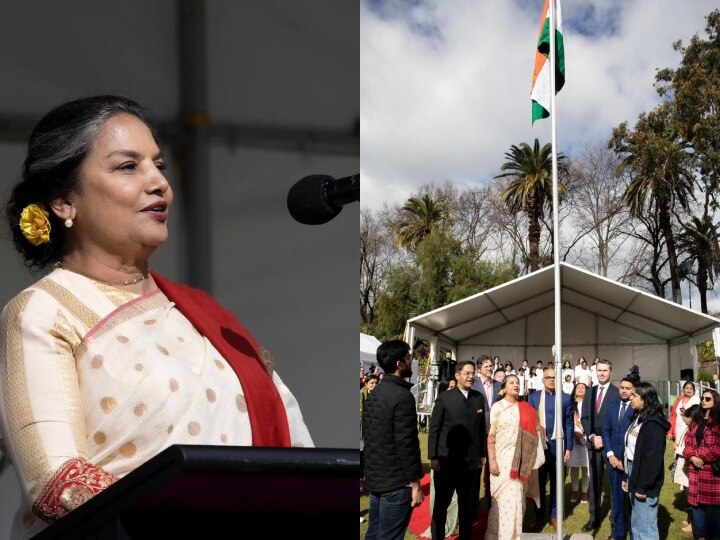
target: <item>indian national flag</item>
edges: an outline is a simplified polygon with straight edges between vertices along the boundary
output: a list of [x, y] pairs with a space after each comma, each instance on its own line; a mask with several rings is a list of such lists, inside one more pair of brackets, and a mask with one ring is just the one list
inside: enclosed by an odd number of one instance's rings
[[[551, 96], [550, 63], [548, 56], [550, 48], [550, 25], [549, 0], [545, 0], [540, 26], [534, 71], [533, 75], [531, 96], [532, 100], [532, 123], [539, 118], [545, 118], [549, 116]], [[564, 49], [562, 31], [562, 18], [560, 0], [554, 0], [556, 4], [555, 16], [556, 24], [555, 40], [556, 52], [555, 60], [556, 88], [556, 94], [564, 86], [565, 78]]]

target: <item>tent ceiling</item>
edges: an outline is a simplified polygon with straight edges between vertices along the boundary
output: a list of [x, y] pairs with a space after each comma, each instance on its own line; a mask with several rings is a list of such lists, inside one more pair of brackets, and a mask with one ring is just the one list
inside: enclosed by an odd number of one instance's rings
[[[657, 340], [670, 342], [703, 332], [719, 325], [720, 320], [652, 295], [602, 277], [565, 263], [561, 264], [562, 302], [564, 306], [581, 310], [641, 332]], [[491, 330], [514, 322], [552, 307], [554, 303], [554, 266], [536, 272], [446, 306], [410, 319], [407, 323], [435, 334], [440, 334], [457, 343]], [[564, 326], [573, 322], [563, 319]]]

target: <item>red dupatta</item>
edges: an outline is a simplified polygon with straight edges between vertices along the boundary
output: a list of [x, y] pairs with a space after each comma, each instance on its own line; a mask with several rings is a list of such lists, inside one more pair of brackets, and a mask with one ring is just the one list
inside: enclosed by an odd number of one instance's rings
[[518, 436], [510, 472], [510, 477], [519, 480], [523, 483], [527, 483], [529, 481], [537, 456], [538, 435], [537, 431], [538, 427], [537, 412], [529, 403], [522, 401], [518, 401], [519, 413], [519, 425]]
[[241, 384], [246, 401], [250, 424], [252, 429], [252, 446], [289, 447], [291, 443], [287, 417], [284, 405], [277, 389], [262, 363], [257, 342], [238, 319], [203, 291], [170, 281], [151, 271], [153, 279], [160, 289], [177, 307], [199, 332], [208, 339], [233, 369]]

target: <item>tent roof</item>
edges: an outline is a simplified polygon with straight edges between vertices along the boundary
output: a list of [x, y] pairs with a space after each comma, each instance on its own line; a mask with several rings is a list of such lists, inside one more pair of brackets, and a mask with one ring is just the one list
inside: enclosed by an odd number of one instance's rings
[[[599, 316], [667, 342], [678, 341], [709, 330], [720, 325], [720, 320], [650, 294], [597, 275], [566, 263], [561, 263], [562, 302], [564, 306], [570, 306]], [[410, 319], [407, 324], [444, 336], [455, 343], [508, 324], [553, 306], [554, 302], [554, 265], [496, 287]]]
[[381, 343], [376, 337], [367, 334], [360, 333], [360, 359], [363, 364], [370, 364], [377, 365], [376, 352]]

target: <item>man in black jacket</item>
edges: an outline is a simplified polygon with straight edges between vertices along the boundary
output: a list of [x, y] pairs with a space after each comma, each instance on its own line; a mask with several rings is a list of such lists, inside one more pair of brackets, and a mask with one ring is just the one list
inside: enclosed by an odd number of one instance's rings
[[410, 390], [411, 384], [403, 379], [412, 375], [410, 347], [403, 340], [393, 340], [381, 344], [377, 351], [377, 360], [385, 375], [365, 402], [363, 422], [365, 485], [370, 497], [369, 522], [365, 540], [403, 540], [413, 508], [419, 506], [424, 498], [419, 484], [423, 474], [417, 427], [417, 417], [415, 400]]
[[486, 455], [486, 433], [485, 416], [488, 409], [484, 393], [472, 389], [475, 376], [475, 363], [471, 361], [461, 361], [456, 365], [455, 378], [457, 382], [457, 387], [440, 394], [434, 403], [428, 439], [428, 455], [434, 478], [435, 497], [432, 515], [431, 530], [433, 540], [444, 540], [447, 509], [452, 498], [453, 490], [458, 492], [459, 540], [470, 540], [472, 532], [473, 509], [476, 509], [477, 494], [473, 502], [473, 489]]

